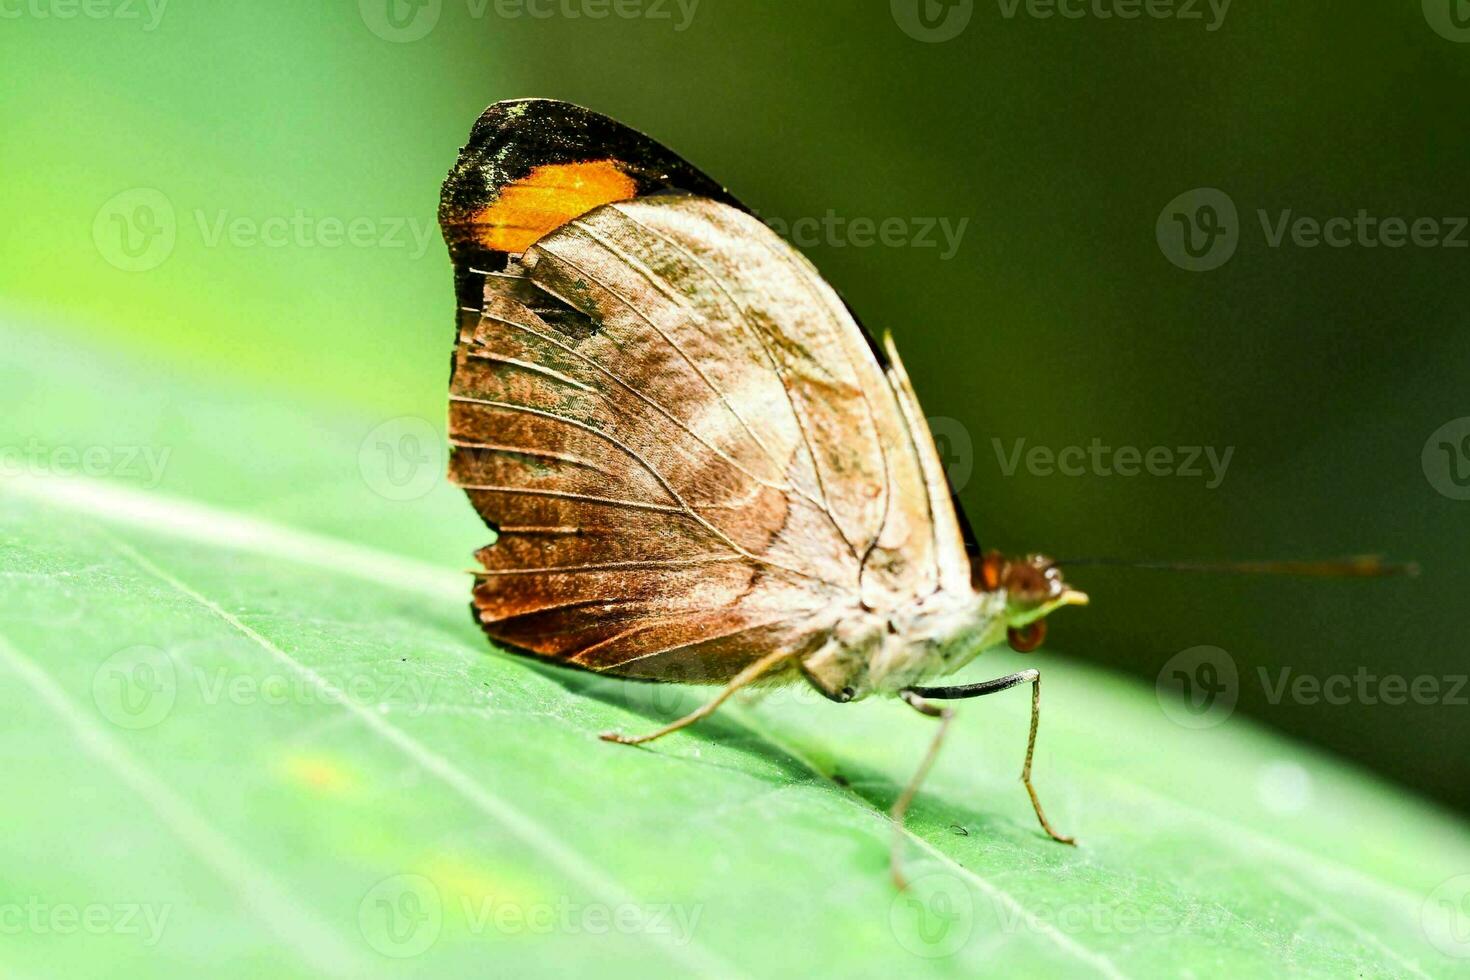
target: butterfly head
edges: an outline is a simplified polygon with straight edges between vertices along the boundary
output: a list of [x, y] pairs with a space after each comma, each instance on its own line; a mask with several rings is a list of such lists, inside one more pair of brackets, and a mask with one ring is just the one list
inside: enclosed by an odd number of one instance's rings
[[1045, 616], [1064, 605], [1087, 605], [1088, 595], [1067, 586], [1061, 571], [1051, 559], [1040, 554], [1010, 559], [993, 550], [974, 557], [972, 561], [972, 586], [978, 591], [1003, 593], [1006, 600], [1007, 639], [1011, 647], [1020, 652], [1029, 652], [1040, 646], [1045, 636]]

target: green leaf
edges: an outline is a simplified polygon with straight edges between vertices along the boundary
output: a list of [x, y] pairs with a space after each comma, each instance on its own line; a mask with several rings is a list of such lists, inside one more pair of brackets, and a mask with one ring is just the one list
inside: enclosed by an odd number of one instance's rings
[[[105, 355], [57, 360], [57, 339], [19, 329], [7, 338], [7, 381], [38, 386], [65, 373], [77, 399], [49, 414], [18, 399], [6, 438], [46, 433], [25, 466], [8, 465], [0, 502], [0, 657], [9, 832], [0, 837], [0, 974], [37, 975], [720, 975], [1441, 976], [1467, 972], [1457, 878], [1470, 864], [1465, 824], [1392, 786], [1235, 718], [1198, 731], [1171, 723], [1151, 687], [1060, 654], [985, 654], [970, 679], [1040, 664], [1045, 678], [1036, 783], [1055, 825], [1080, 839], [1074, 849], [1044, 839], [1017, 778], [1029, 719], [1026, 689], [957, 705], [955, 730], [913, 809], [902, 843], [914, 889], [897, 895], [886, 875], [893, 826], [884, 813], [925, 750], [933, 724], [894, 701], [838, 705], [798, 690], [727, 708], [705, 723], [639, 750], [598, 741], [603, 729], [648, 730], [709, 692], [617, 682], [494, 652], [469, 620], [463, 558], [484, 536], [463, 500], [439, 487], [409, 502], [385, 499], [360, 474], [379, 423], [190, 380], [139, 384], [140, 366]], [[58, 475], [57, 447], [170, 447], [173, 459], [163, 481]]]

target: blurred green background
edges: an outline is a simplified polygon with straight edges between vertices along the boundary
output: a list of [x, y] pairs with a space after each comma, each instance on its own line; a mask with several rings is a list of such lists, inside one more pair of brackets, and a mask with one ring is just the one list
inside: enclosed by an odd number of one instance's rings
[[[1462, 808], [1470, 807], [1470, 708], [1459, 704], [1275, 703], [1257, 671], [1440, 678], [1444, 693], [1467, 671], [1466, 531], [1470, 517], [1446, 455], [1436, 471], [1440, 427], [1470, 414], [1466, 248], [1273, 245], [1258, 216], [1449, 218], [1470, 214], [1462, 104], [1470, 77], [1470, 44], [1445, 3], [1341, 4], [1161, 5], [1189, 17], [1063, 17], [1005, 3], [918, 4], [756, 0], [609, 4], [383, 0], [277, 6], [29, 0], [2, 8], [4, 219], [0, 224], [0, 442], [14, 458], [50, 457], [57, 446], [197, 445], [202, 428], [217, 451], [173, 454], [156, 489], [345, 536], [454, 568], [485, 538], [469, 508], [445, 487], [383, 503], [376, 520], [345, 522], [310, 471], [360, 495], [364, 461], [320, 449], [341, 444], [436, 453], [403, 418], [441, 423], [452, 329], [450, 270], [434, 221], [439, 184], [478, 113], [494, 100], [543, 94], [587, 104], [646, 131], [686, 155], [771, 220], [842, 219], [800, 243], [871, 327], [893, 329], [929, 414], [939, 417], [966, 507], [985, 545], [1058, 554], [1204, 558], [1318, 556], [1378, 550], [1424, 563], [1420, 580], [1326, 584], [1079, 569], [1094, 606], [1055, 617], [1053, 646], [1150, 680], [1178, 652], [1204, 644], [1225, 649], [1239, 670], [1239, 709]], [[1223, 482], [1185, 476], [1007, 474], [996, 452], [1028, 446], [1234, 447]], [[1235, 253], [1212, 272], [1177, 267], [1166, 205], [1195, 188], [1220, 188], [1238, 210]], [[897, 220], [887, 242], [870, 240], [856, 219]], [[926, 218], [964, 232], [924, 248]], [[167, 377], [171, 391], [196, 390], [207, 410], [153, 392]], [[353, 428], [363, 416], [383, 419], [392, 440]], [[113, 479], [155, 482], [118, 464]], [[1178, 214], [1206, 218], [1190, 197]]]

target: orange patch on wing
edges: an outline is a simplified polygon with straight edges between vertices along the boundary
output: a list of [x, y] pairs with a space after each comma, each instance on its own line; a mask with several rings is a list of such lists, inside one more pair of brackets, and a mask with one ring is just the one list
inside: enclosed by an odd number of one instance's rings
[[636, 181], [620, 170], [611, 159], [592, 162], [542, 165], [534, 168], [526, 178], [503, 187], [497, 200], [474, 216], [479, 242], [487, 248], [520, 254], [548, 233], [602, 204], [634, 198], [637, 192]]

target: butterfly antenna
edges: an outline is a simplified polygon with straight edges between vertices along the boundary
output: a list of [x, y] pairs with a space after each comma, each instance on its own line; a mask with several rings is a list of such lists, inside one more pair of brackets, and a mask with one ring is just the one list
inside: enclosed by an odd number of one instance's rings
[[1129, 568], [1133, 569], [1318, 578], [1357, 578], [1418, 577], [1421, 567], [1415, 562], [1389, 562], [1379, 555], [1364, 555], [1330, 560], [1260, 560], [1220, 562], [1214, 561], [1142, 561], [1114, 558], [1088, 558], [1053, 561], [1054, 565], [1070, 568], [1093, 566]]

